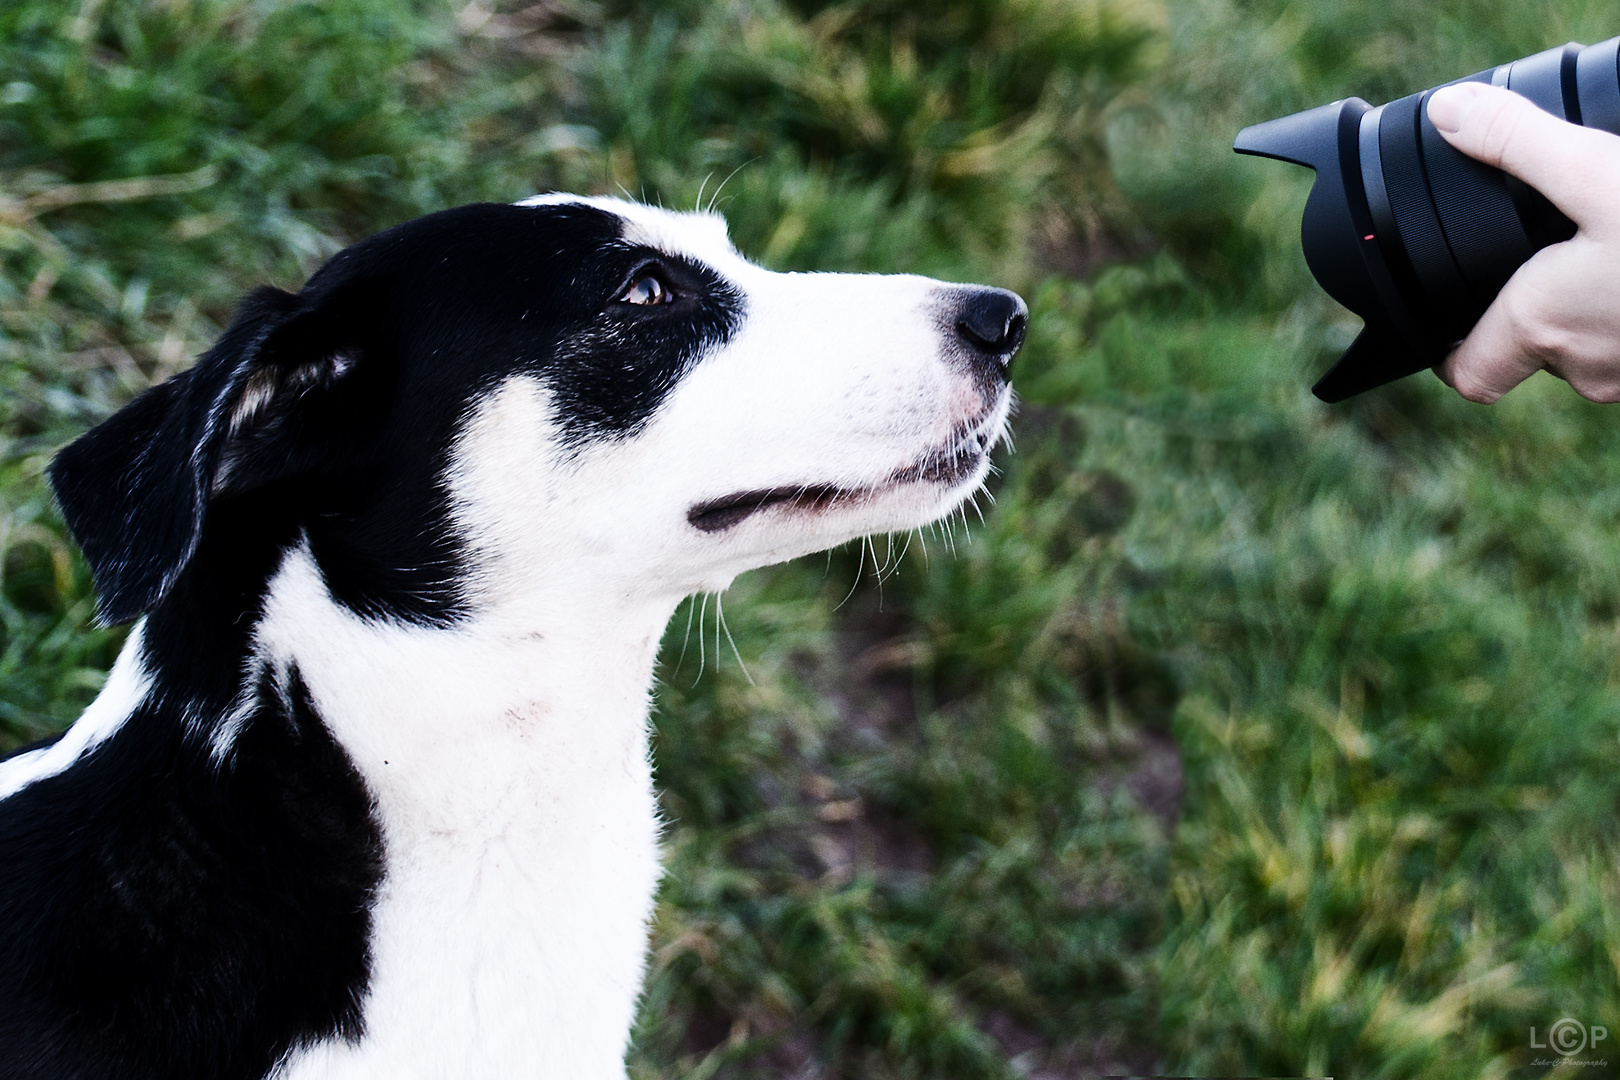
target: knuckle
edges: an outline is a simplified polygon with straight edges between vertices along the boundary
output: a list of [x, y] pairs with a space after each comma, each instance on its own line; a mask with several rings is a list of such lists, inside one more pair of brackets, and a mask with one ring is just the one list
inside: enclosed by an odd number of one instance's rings
[[1515, 147], [1523, 122], [1522, 111], [1509, 101], [1482, 109], [1478, 105], [1475, 110], [1485, 112], [1483, 125], [1479, 133], [1479, 145], [1482, 158], [1489, 163], [1500, 167]]
[[1549, 369], [1565, 381], [1581, 396], [1596, 403], [1611, 404], [1620, 402], [1620, 364], [1611, 358], [1589, 355], [1582, 357], [1571, 357], [1566, 367], [1562, 369], [1556, 365], [1549, 365]]
[[[1600, 129], [1582, 129], [1588, 133], [1588, 141], [1592, 150], [1588, 156], [1590, 175], [1592, 179], [1600, 183], [1612, 182], [1613, 177], [1620, 174], [1620, 137]], [[1604, 191], [1610, 190], [1605, 186]]]
[[1575, 389], [1582, 396], [1595, 403], [1608, 404], [1620, 403], [1620, 384], [1612, 381], [1605, 381], [1597, 384], [1576, 385]]
[[1547, 317], [1544, 299], [1529, 295], [1527, 291], [1505, 291], [1500, 298], [1513, 331], [1516, 345], [1525, 354], [1542, 364], [1555, 363], [1569, 353], [1570, 341], [1568, 331]]
[[1542, 366], [1557, 367], [1570, 357], [1572, 352], [1571, 337], [1566, 331], [1543, 318], [1537, 316], [1519, 327], [1519, 336], [1522, 352]]
[[1479, 377], [1472, 368], [1452, 371], [1452, 385], [1459, 395], [1472, 402], [1486, 404], [1492, 403], [1500, 396], [1493, 387]]

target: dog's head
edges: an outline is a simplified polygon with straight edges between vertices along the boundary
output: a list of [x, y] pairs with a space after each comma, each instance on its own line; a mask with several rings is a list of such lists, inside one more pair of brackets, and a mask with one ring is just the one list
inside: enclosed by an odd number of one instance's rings
[[741, 570], [817, 550], [869, 532], [912, 529], [952, 511], [981, 484], [1009, 411], [1007, 367], [1023, 336], [1026, 308], [1013, 293], [904, 276], [769, 273], [747, 262], [729, 245], [721, 219], [608, 200], [545, 196], [520, 205], [472, 205], [413, 220], [337, 254], [296, 295], [265, 287], [246, 298], [230, 328], [192, 369], [154, 388], [60, 453], [50, 472], [62, 508], [94, 571], [106, 621], [130, 620], [180, 591], [230, 597], [247, 606], [285, 550], [306, 543], [334, 597], [362, 614], [429, 623], [452, 621], [472, 607], [573, 579], [673, 595], [722, 586]]

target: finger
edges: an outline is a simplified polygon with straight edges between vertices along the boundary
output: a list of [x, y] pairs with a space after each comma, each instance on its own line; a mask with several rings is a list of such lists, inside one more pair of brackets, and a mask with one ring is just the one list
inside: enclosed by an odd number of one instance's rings
[[1469, 401], [1492, 404], [1544, 365], [1544, 359], [1527, 339], [1524, 328], [1514, 314], [1519, 308], [1513, 279], [1506, 286], [1462, 343], [1456, 347], [1435, 370], [1441, 379]]
[[1612, 211], [1615, 176], [1620, 175], [1620, 138], [1599, 130], [1580, 127], [1547, 113], [1516, 93], [1482, 83], [1461, 83], [1439, 89], [1428, 100], [1429, 119], [1452, 146], [1472, 157], [1510, 173], [1543, 194], [1583, 229]]

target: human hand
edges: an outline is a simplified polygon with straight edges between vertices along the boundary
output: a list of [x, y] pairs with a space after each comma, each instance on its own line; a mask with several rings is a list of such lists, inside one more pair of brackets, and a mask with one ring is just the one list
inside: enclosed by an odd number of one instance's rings
[[1516, 176], [1544, 195], [1579, 227], [1573, 239], [1544, 248], [1519, 268], [1468, 336], [1434, 371], [1468, 400], [1490, 404], [1542, 367], [1566, 380], [1582, 397], [1601, 402], [1620, 402], [1620, 136], [1564, 122], [1510, 91], [1480, 83], [1465, 83], [1439, 89], [1429, 98], [1429, 119], [1455, 149]]

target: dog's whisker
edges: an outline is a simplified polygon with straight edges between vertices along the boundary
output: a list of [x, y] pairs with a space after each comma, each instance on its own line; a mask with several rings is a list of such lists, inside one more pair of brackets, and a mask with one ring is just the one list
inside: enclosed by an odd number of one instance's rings
[[840, 610], [854, 595], [863, 577], [865, 561], [865, 544], [857, 544], [857, 550], [859, 559], [856, 572], [851, 585], [843, 599], [835, 606], [834, 611]]
[[696, 596], [688, 595], [683, 602], [687, 608], [688, 616], [682, 642], [681, 650], [674, 669], [671, 673], [671, 678], [678, 674], [681, 669], [686, 654], [692, 626], [693, 613], [696, 607]]
[[727, 639], [730, 644], [734, 655], [746, 679], [751, 686], [757, 685], [741, 656], [727, 623], [724, 618], [720, 594], [717, 594], [717, 621], [724, 630]]
[[745, 161], [734, 168], [717, 187], [711, 198], [708, 212], [712, 213], [719, 198], [728, 183], [744, 169], [758, 160], [758, 155]]
[[698, 673], [692, 684], [693, 689], [698, 684], [706, 667], [706, 658], [704, 621], [706, 617], [708, 595], [706, 591], [702, 596], [702, 606], [699, 613], [698, 624], [698, 635], [700, 650]]
[[883, 611], [883, 592], [884, 578], [882, 568], [879, 564], [875, 548], [875, 539], [870, 535], [864, 538], [866, 546], [872, 555], [874, 577], [878, 594], [878, 610]]

